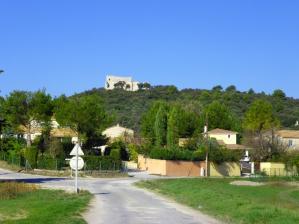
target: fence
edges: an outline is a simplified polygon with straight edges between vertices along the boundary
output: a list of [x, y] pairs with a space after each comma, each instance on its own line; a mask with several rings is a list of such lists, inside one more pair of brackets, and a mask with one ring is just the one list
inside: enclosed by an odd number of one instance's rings
[[[69, 169], [69, 164], [63, 159], [55, 159], [50, 157], [44, 156], [39, 156], [35, 165], [30, 164], [23, 156], [13, 153], [9, 153], [0, 151], [0, 160], [6, 161], [9, 164], [11, 164], [27, 170], [27, 169], [31, 169], [36, 168], [34, 169], [54, 170], [58, 170]], [[86, 172], [95, 171], [99, 172], [118, 171], [123, 171], [124, 169], [120, 160], [115, 160], [108, 156], [100, 157], [102, 156], [83, 156], [85, 162], [84, 171]]]
[[15, 165], [21, 167], [25, 167], [26, 163], [25, 159], [19, 155], [15, 154], [11, 154], [1, 151], [0, 152], [0, 160], [5, 161], [9, 164]]
[[291, 177], [298, 176], [298, 173], [296, 169], [289, 170], [282, 168], [265, 168], [261, 170], [261, 174], [263, 174], [267, 176], [282, 176]]

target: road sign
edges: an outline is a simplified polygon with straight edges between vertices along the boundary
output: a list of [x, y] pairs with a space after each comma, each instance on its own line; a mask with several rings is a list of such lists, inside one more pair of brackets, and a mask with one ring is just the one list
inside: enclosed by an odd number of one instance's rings
[[74, 147], [70, 153], [71, 156], [77, 156], [78, 155], [79, 156], [83, 156], [84, 154], [82, 150], [80, 145], [77, 143]]
[[84, 154], [79, 144], [77, 143], [72, 150], [70, 154], [70, 155], [75, 156], [71, 159], [70, 164], [71, 168], [75, 170], [75, 190], [78, 194], [79, 191], [78, 186], [78, 170], [83, 168], [84, 164], [84, 162], [82, 158], [78, 156], [83, 156]]
[[[70, 161], [70, 167], [74, 170], [76, 170], [77, 164], [77, 157], [72, 157], [72, 159]], [[80, 157], [78, 157], [78, 170], [81, 170], [84, 166], [84, 160]]]

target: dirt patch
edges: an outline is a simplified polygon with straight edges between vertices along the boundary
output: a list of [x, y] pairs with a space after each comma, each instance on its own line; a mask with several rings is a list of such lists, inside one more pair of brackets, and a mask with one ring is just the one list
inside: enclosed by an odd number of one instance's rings
[[234, 181], [230, 183], [231, 185], [242, 186], [262, 186], [266, 184], [262, 183], [249, 181], [242, 181], [238, 180], [240, 181]]
[[27, 215], [25, 211], [23, 210], [20, 211], [12, 215], [4, 215], [0, 213], [0, 219], [1, 223], [3, 221], [15, 221], [27, 218]]

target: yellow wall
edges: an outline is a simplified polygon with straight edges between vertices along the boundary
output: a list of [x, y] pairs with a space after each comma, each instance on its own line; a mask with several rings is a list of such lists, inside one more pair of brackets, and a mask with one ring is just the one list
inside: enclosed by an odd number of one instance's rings
[[230, 134], [230, 138], [228, 134], [209, 134], [210, 139], [211, 138], [216, 138], [214, 139], [222, 141], [226, 144], [237, 144], [237, 138], [236, 134]]
[[287, 175], [287, 172], [285, 168], [285, 164], [281, 163], [265, 162], [261, 162], [260, 165], [260, 171], [264, 172], [269, 176], [283, 176]]
[[240, 164], [238, 163], [230, 162], [226, 162], [221, 164], [210, 163], [209, 166], [209, 176], [214, 177], [232, 176], [239, 176], [241, 175], [241, 171]]

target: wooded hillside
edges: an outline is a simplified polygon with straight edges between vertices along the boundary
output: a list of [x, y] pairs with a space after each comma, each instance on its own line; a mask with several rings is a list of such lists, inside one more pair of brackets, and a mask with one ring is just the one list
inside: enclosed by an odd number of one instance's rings
[[126, 127], [139, 131], [140, 129], [141, 116], [147, 111], [152, 103], [157, 100], [180, 103], [186, 107], [190, 106], [198, 108], [199, 113], [205, 106], [216, 100], [226, 105], [238, 118], [243, 119], [245, 112], [253, 101], [257, 99], [263, 99], [268, 101], [273, 105], [276, 114], [280, 119], [282, 127], [289, 128], [295, 128], [294, 125], [297, 120], [299, 120], [299, 99], [295, 99], [290, 97], [285, 96], [284, 92], [280, 90], [276, 90], [270, 95], [263, 93], [256, 93], [251, 89], [246, 92], [241, 92], [237, 90], [235, 86], [230, 86], [224, 90], [221, 86], [215, 86], [212, 90], [194, 89], [187, 89], [179, 90], [174, 86], [156, 86], [148, 90], [142, 90], [134, 92], [125, 91], [120, 89], [110, 90], [108, 91], [102, 88], [89, 90], [77, 95], [87, 95], [93, 93], [98, 93], [103, 99], [105, 103], [107, 111], [111, 112], [115, 118], [115, 123], [118, 123]]

